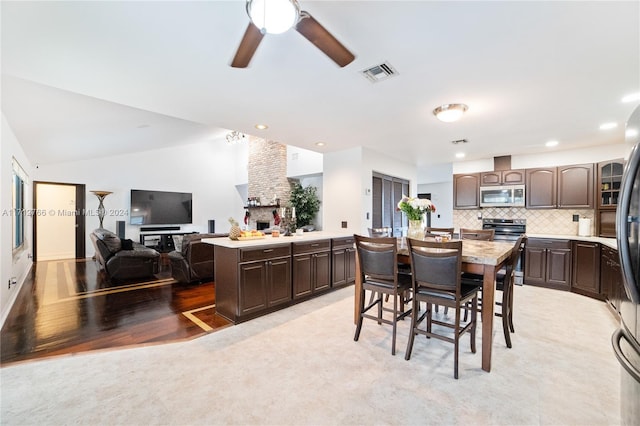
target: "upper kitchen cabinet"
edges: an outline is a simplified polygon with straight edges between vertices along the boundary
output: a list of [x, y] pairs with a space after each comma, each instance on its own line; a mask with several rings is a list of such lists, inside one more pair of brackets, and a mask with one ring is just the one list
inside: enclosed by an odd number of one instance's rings
[[453, 178], [454, 202], [453, 209], [476, 209], [480, 207], [479, 189], [480, 185], [480, 173], [471, 173], [469, 174], [456, 174]]
[[500, 171], [484, 172], [480, 174], [480, 186], [493, 186], [508, 185], [525, 184], [525, 170], [504, 170]]
[[557, 180], [556, 167], [552, 168], [543, 168], [527, 169], [525, 173], [526, 183], [526, 191], [525, 195], [526, 201], [526, 208], [535, 209], [552, 209], [557, 207], [557, 199], [556, 195], [557, 187]]
[[526, 208], [535, 209], [576, 208], [593, 208], [594, 184], [594, 168], [593, 164], [561, 166], [556, 168], [535, 168], [526, 170]]
[[618, 199], [624, 166], [624, 159], [618, 159], [605, 162], [598, 163], [598, 195], [599, 193], [598, 206], [601, 209], [615, 209], [618, 203]]
[[594, 194], [593, 186], [594, 176], [594, 165], [592, 163], [578, 165], [562, 166], [557, 168], [558, 184], [558, 193], [557, 208], [593, 208], [594, 204], [593, 200]]

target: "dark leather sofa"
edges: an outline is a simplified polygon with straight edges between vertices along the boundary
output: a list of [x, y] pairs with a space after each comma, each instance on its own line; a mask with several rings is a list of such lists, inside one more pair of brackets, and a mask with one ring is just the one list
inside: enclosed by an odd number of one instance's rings
[[181, 283], [186, 283], [210, 281], [214, 279], [214, 246], [210, 244], [201, 242], [202, 238], [209, 238], [228, 237], [228, 234], [214, 233], [205, 233], [203, 234], [187, 234], [182, 237], [182, 245], [181, 249], [170, 252], [168, 256], [171, 263], [172, 277]]
[[122, 240], [114, 233], [105, 229], [96, 229], [91, 233], [90, 237], [95, 248], [95, 257], [100, 266], [106, 273], [110, 279], [122, 281], [138, 278], [151, 277], [159, 271], [159, 265], [160, 255], [157, 251], [130, 240]]

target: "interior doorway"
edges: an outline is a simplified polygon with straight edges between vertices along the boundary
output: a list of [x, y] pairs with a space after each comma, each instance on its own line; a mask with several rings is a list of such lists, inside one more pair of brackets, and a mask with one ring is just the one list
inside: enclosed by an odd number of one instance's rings
[[33, 261], [56, 260], [74, 258], [85, 258], [85, 185], [76, 184], [45, 182], [34, 182], [33, 249]]

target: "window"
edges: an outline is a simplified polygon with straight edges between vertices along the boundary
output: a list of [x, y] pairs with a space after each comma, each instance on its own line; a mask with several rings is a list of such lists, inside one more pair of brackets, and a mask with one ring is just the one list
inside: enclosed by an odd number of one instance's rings
[[12, 183], [12, 222], [13, 248], [14, 250], [19, 249], [23, 246], [25, 234], [24, 230], [25, 226], [24, 222], [25, 214], [25, 184], [27, 180], [26, 174], [18, 162], [13, 157], [12, 162], [12, 172], [13, 176]]

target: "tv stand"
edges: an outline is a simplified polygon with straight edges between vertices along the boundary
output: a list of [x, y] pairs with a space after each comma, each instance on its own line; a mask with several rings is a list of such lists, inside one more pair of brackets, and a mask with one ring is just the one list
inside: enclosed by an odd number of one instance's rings
[[198, 232], [170, 232], [166, 233], [154, 233], [140, 234], [140, 244], [145, 246], [156, 250], [161, 253], [166, 253], [175, 250], [175, 245], [172, 237], [175, 235], [183, 235], [192, 234]]

